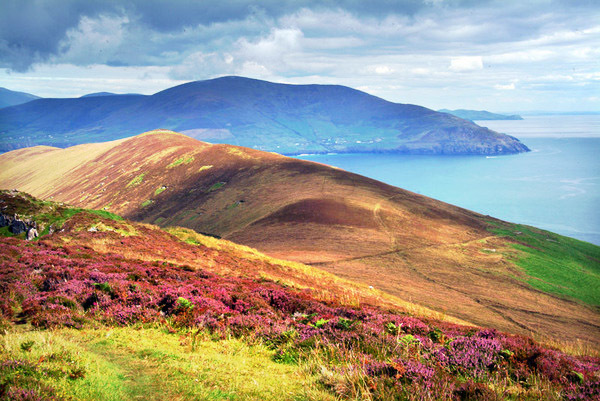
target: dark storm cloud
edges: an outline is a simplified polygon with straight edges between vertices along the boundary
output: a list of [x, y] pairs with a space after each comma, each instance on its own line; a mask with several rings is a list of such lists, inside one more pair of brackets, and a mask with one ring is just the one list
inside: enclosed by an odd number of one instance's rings
[[[34, 62], [42, 62], [66, 49], [60, 46], [69, 30], [77, 27], [83, 17], [94, 18], [100, 15], [118, 15], [128, 17], [131, 23], [139, 23], [151, 31], [162, 33], [177, 31], [184, 28], [245, 19], [253, 15], [275, 18], [302, 8], [319, 9], [344, 9], [359, 15], [383, 15], [391, 13], [413, 14], [435, 2], [408, 0], [394, 0], [366, 1], [358, 0], [336, 1], [308, 0], [272, 0], [259, 2], [244, 0], [214, 1], [188, 0], [171, 1], [157, 0], [134, 0], [130, 1], [106, 0], [2, 0], [0, 7], [0, 67], [8, 68], [18, 71], [26, 71]], [[113, 63], [125, 63], [121, 61], [113, 61]]]
[[[0, 68], [8, 68], [15, 71], [26, 71], [33, 63], [64, 62], [80, 65], [98, 64], [117, 65], [164, 65], [180, 63], [184, 57], [195, 51], [211, 52], [230, 45], [240, 38], [267, 34], [276, 24], [276, 20], [304, 9], [318, 14], [333, 11], [344, 11], [359, 20], [381, 21], [392, 15], [402, 16], [414, 21], [421, 17], [436, 20], [438, 26], [432, 28], [431, 35], [424, 30], [415, 38], [405, 35], [407, 45], [419, 46], [425, 50], [440, 45], [473, 41], [483, 43], [526, 37], [547, 24], [544, 18], [550, 19], [551, 25], [572, 24], [568, 10], [580, 7], [597, 7], [596, 0], [541, 0], [537, 1], [455, 0], [272, 0], [261, 1], [235, 0], [214, 1], [196, 0], [128, 0], [3, 0], [0, 4]], [[313, 34], [307, 26], [305, 36], [319, 37], [319, 30], [336, 31], [336, 21], [327, 21], [325, 28], [319, 28]], [[460, 25], [479, 24], [479, 33], [461, 32]], [[93, 22], [101, 18], [122, 20], [116, 24], [99, 25]], [[78, 40], [73, 30], [80, 30], [80, 37], [87, 34], [93, 41]], [[453, 27], [444, 26], [446, 16], [452, 19]], [[353, 34], [342, 29], [340, 34]], [[382, 45], [387, 33], [382, 32]], [[185, 34], [188, 29], [194, 34]]]
[[64, 37], [67, 30], [77, 25], [82, 15], [95, 16], [110, 9], [115, 6], [105, 2], [68, 0], [62, 1], [18, 0], [3, 0], [0, 6], [0, 67], [7, 67], [19, 71], [26, 70], [32, 63], [45, 60], [48, 56], [57, 52], [59, 43]]

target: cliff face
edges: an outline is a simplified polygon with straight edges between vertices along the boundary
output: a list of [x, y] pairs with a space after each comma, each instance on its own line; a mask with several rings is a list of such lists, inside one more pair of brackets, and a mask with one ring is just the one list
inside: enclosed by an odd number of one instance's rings
[[156, 128], [172, 129], [210, 143], [224, 143], [286, 154], [341, 152], [399, 152], [417, 154], [507, 154], [528, 151], [527, 147], [515, 138], [486, 129], [466, 120], [419, 106], [393, 103], [347, 87], [327, 85], [285, 85], [238, 77], [226, 77], [212, 80], [193, 82], [165, 90], [152, 96], [134, 95], [97, 96], [74, 99], [43, 99], [23, 105], [0, 110], [0, 152], [35, 145], [69, 146], [77, 144], [118, 139]]

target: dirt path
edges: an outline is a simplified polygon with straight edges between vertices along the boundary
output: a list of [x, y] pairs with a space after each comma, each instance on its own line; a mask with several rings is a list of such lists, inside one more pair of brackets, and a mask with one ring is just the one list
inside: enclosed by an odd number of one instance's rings
[[[383, 202], [378, 202], [373, 208], [373, 215], [376, 222], [380, 227], [382, 231], [386, 233], [389, 237], [390, 242], [391, 246], [393, 252], [398, 250], [396, 238], [392, 230], [390, 230], [383, 220], [380, 214], [381, 204]], [[386, 199], [390, 200], [394, 197]]]
[[462, 241], [450, 243], [434, 244], [415, 247], [401, 248], [395, 246], [394, 249], [387, 251], [373, 254], [369, 254], [346, 258], [323, 262], [303, 262], [307, 265], [314, 266], [320, 266], [331, 265], [336, 263], [354, 261], [379, 257], [394, 254], [402, 254], [413, 250], [417, 250], [440, 247], [451, 247], [465, 245], [465, 246], [478, 241], [484, 241], [496, 238], [498, 236], [488, 236], [486, 237], [478, 238], [467, 241]]
[[184, 399], [179, 395], [174, 393], [170, 390], [173, 387], [165, 380], [164, 371], [152, 361], [141, 356], [126, 353], [122, 351], [110, 349], [108, 346], [95, 344], [91, 346], [84, 346], [87, 350], [95, 355], [100, 359], [109, 362], [115, 369], [119, 378], [121, 378], [122, 391], [127, 395], [127, 399], [132, 400], [148, 400], [152, 401], [171, 400], [175, 401]]

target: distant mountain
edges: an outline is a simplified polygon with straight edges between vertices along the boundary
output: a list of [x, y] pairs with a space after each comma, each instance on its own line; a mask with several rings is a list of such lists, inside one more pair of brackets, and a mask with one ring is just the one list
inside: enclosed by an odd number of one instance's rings
[[451, 114], [458, 117], [469, 120], [473, 121], [474, 120], [524, 120], [520, 115], [505, 115], [501, 114], [493, 113], [483, 110], [479, 111], [475, 110], [457, 109], [458, 110], [439, 109], [438, 112]]
[[0, 108], [2, 108], [22, 104], [40, 98], [40, 97], [27, 93], [23, 92], [13, 91], [0, 87]]
[[332, 273], [469, 322], [518, 333], [536, 333], [546, 338], [575, 339], [600, 343], [600, 322], [597, 266], [600, 259], [600, 247], [524, 226], [517, 226], [444, 203], [352, 173], [320, 164], [251, 149], [221, 144], [213, 145], [169, 131], [160, 130], [116, 141], [81, 145], [65, 149], [39, 147], [17, 150], [0, 155], [0, 188], [16, 188], [42, 198], [69, 203], [77, 207], [104, 209], [134, 220], [166, 227], [181, 226], [256, 248], [274, 257], [314, 265]]
[[92, 93], [81, 96], [81, 98], [94, 97], [111, 96], [115, 96], [116, 94], [108, 92], [95, 92], [97, 93]]
[[96, 97], [113, 96], [135, 95], [139, 95], [137, 94], [117, 94], [109, 92], [95, 92], [97, 93], [92, 93], [81, 96], [80, 98]]
[[418, 106], [393, 103], [348, 87], [327, 85], [286, 85], [239, 77], [225, 77], [211, 80], [193, 82], [168, 89], [150, 96], [137, 95], [99, 96], [70, 99], [42, 99], [15, 108], [0, 110], [0, 150], [4, 151], [39, 144], [63, 147], [77, 144], [118, 139], [151, 129], [162, 128], [177, 130], [195, 138], [214, 143], [226, 143], [287, 154], [341, 152], [398, 152], [418, 154], [506, 154], [528, 151], [527, 147], [514, 138], [479, 126], [469, 121]]

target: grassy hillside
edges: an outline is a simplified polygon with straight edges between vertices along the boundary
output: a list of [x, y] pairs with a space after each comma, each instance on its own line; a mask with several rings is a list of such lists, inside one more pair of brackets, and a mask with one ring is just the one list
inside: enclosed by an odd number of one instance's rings
[[92, 96], [75, 99], [42, 99], [29, 104], [0, 111], [0, 152], [35, 145], [71, 146], [77, 144], [118, 139], [161, 127], [179, 131], [199, 139], [214, 143], [225, 143], [288, 154], [338, 152], [376, 152], [387, 151], [430, 154], [500, 154], [524, 152], [529, 149], [516, 139], [481, 127], [469, 121], [419, 106], [393, 103], [348, 87], [329, 85], [286, 85], [239, 77], [223, 77], [217, 79], [193, 82], [167, 89], [151, 96], [133, 95]]
[[528, 276], [524, 278], [527, 283], [540, 290], [573, 299], [577, 299], [587, 304], [600, 307], [600, 247], [581, 241], [532, 227], [513, 224], [500, 224], [494, 222], [491, 230], [495, 233], [511, 239], [514, 251], [508, 253], [512, 260], [526, 272]]
[[[591, 399], [600, 395], [600, 358], [576, 357], [542, 346], [528, 338], [429, 318], [417, 318], [388, 302], [386, 309], [369, 303], [368, 295], [361, 303], [359, 291], [352, 300], [344, 296], [345, 286], [327, 286], [331, 296], [323, 297], [321, 286], [327, 274], [305, 267], [279, 262], [250, 249], [179, 229], [182, 240], [150, 225], [131, 222], [112, 215], [82, 210], [63, 221], [61, 230], [31, 242], [16, 238], [0, 238], [0, 337], [0, 399], [109, 400], [143, 398], [154, 399], [308, 400], [349, 399], [353, 400], [482, 399]], [[59, 217], [64, 206], [52, 205], [12, 191], [0, 194], [9, 213], [22, 206], [34, 220], [44, 214]], [[293, 284], [295, 278], [312, 274], [320, 279], [314, 287]], [[291, 285], [270, 278], [264, 274], [284, 268]]]
[[[104, 209], [132, 219], [166, 227], [179, 226], [253, 247], [272, 257], [311, 265], [402, 299], [475, 324], [525, 334], [533, 333], [549, 339], [598, 343], [600, 336], [600, 315], [590, 297], [540, 287], [538, 274], [521, 266], [515, 256], [514, 239], [494, 231], [501, 222], [354, 174], [322, 165], [240, 147], [207, 144], [179, 134], [162, 130], [111, 143], [80, 146], [68, 149], [34, 148], [15, 151], [0, 156], [0, 185], [6, 188], [18, 188], [44, 198], [68, 202], [78, 207]], [[60, 164], [64, 157], [76, 167], [53, 176], [44, 175], [45, 165]], [[568, 255], [569, 242], [554, 243], [545, 240], [536, 248], [543, 253], [556, 245]], [[566, 264], [568, 274], [576, 275], [581, 262], [581, 257]], [[582, 255], [595, 264], [595, 247], [590, 245]], [[529, 246], [520, 252], [534, 252]]]

